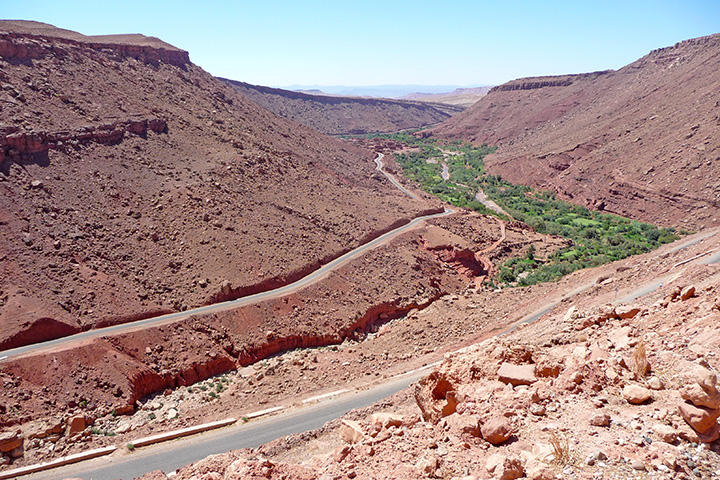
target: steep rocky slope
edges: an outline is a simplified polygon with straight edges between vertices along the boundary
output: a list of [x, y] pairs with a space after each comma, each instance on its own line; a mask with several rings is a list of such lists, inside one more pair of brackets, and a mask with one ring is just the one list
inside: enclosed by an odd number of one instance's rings
[[[575, 274], [563, 280], [565, 292], [591, 281], [587, 288], [567, 298], [541, 319], [498, 337], [486, 328], [483, 341], [446, 355], [440, 365], [409, 389], [370, 407], [356, 410], [318, 430], [279, 439], [264, 446], [216, 455], [178, 470], [172, 479], [297, 478], [390, 478], [394, 479], [439, 478], [462, 480], [527, 478], [537, 480], [561, 478], [594, 479], [711, 479], [720, 475], [720, 451], [718, 447], [720, 400], [718, 380], [720, 292], [717, 286], [720, 273], [717, 262], [720, 236], [712, 236], [704, 235], [685, 249], [666, 246], [661, 251]], [[481, 293], [466, 292], [418, 314], [420, 320], [444, 315], [446, 322], [472, 315]], [[553, 288], [545, 284], [516, 292], [515, 299], [536, 289]], [[637, 290], [639, 285], [658, 286], [657, 280], [664, 281], [656, 291]], [[142, 477], [148, 480], [168, 478], [160, 471]]]
[[248, 84], [232, 80], [222, 79], [241, 94], [278, 115], [291, 119], [327, 134], [360, 134], [380, 132], [393, 132], [406, 129], [425, 127], [436, 124], [463, 110], [463, 107], [436, 103], [383, 99], [321, 95], [316, 95]]
[[406, 197], [375, 173], [374, 154], [273, 115], [190, 62], [187, 53], [153, 38], [136, 35], [89, 37], [35, 22], [4, 21], [0, 23], [0, 273], [0, 349], [67, 334], [93, 326], [115, 323], [234, 297], [288, 282], [429, 207]]
[[486, 158], [489, 171], [513, 181], [556, 191], [563, 197], [594, 208], [666, 225], [679, 225], [694, 228], [719, 224], [720, 178], [720, 104], [717, 93], [720, 89], [720, 34], [685, 41], [654, 51], [619, 70], [553, 77], [524, 78], [496, 87], [474, 106], [431, 131], [435, 135], [500, 145], [497, 154]]
[[[547, 248], [535, 254], [543, 257], [565, 244], [563, 240], [537, 234], [524, 225], [510, 225], [503, 231], [495, 219], [467, 213], [431, 220], [431, 224], [409, 231], [347, 263], [318, 282], [283, 297], [214, 313], [197, 314], [183, 320], [149, 328], [113, 332], [71, 345], [51, 347], [0, 361], [0, 439], [7, 434], [22, 439], [23, 448], [0, 459], [0, 463], [12, 461], [14, 466], [40, 461], [111, 443], [130, 442], [139, 435], [201, 423], [225, 416], [243, 417], [252, 408], [258, 410], [273, 405], [298, 402], [298, 395], [309, 395], [336, 385], [341, 388], [349, 381], [362, 381], [401, 367], [405, 361], [417, 361], [415, 353], [432, 353], [446, 343], [459, 343], [478, 332], [475, 316], [448, 326], [434, 320], [424, 320], [420, 330], [416, 315], [443, 295], [467, 290], [487, 275], [485, 258], [501, 263], [511, 256], [525, 253], [533, 241], [541, 241]], [[300, 376], [296, 368], [274, 371], [278, 361], [269, 357], [295, 349], [335, 345], [334, 350], [347, 351], [342, 347], [359, 343], [365, 362], [353, 357], [353, 369], [335, 356], [320, 355], [314, 365], [305, 365]], [[223, 395], [208, 396], [206, 386], [193, 384], [225, 371], [234, 380]], [[169, 422], [164, 411], [151, 414], [157, 403], [147, 396], [156, 394], [167, 398], [161, 402], [183, 414]], [[78, 418], [83, 419], [82, 435], [77, 429], [64, 428]], [[477, 312], [494, 309], [490, 301]], [[247, 374], [259, 370], [259, 378]], [[113, 432], [108, 437], [99, 432]]]

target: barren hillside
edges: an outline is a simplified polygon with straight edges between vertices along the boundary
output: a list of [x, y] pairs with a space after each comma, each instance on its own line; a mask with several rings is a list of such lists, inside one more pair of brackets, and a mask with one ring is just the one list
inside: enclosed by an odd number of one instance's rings
[[[712, 479], [720, 475], [720, 457], [718, 448], [720, 399], [717, 382], [720, 306], [717, 255], [720, 238], [700, 233], [682, 249], [669, 245], [656, 252], [570, 275], [558, 285], [546, 284], [496, 295], [490, 303], [481, 291], [446, 297], [415, 317], [418, 324], [482, 325], [470, 346], [445, 355], [439, 365], [411, 387], [372, 406], [353, 411], [319, 429], [279, 439], [255, 449], [237, 450], [207, 458], [178, 470], [171, 478], [158, 470], [141, 478], [148, 479], [324, 478], [397, 479], [447, 478], [468, 480], [493, 479]], [[560, 295], [565, 298], [536, 323], [522, 324], [502, 335], [501, 314], [514, 319], [530, 300], [536, 306]], [[367, 352], [362, 343], [347, 346], [335, 354], [351, 366]], [[298, 353], [278, 360], [276, 368], [312, 355]], [[389, 325], [387, 336], [404, 328], [400, 321]]]
[[283, 284], [419, 213], [426, 205], [407, 198], [374, 173], [373, 154], [274, 115], [245, 98], [189, 61], [188, 53], [154, 39], [138, 35], [89, 37], [35, 22], [0, 21], [0, 192], [0, 349], [67, 334], [83, 329], [191, 307]]
[[291, 119], [327, 134], [360, 134], [380, 132], [393, 132], [401, 130], [428, 126], [436, 124], [463, 110], [463, 107], [413, 101], [322, 95], [316, 95], [248, 84], [243, 82], [222, 79], [241, 94], [278, 115]]
[[524, 78], [496, 87], [475, 105], [431, 131], [436, 136], [499, 144], [498, 153], [486, 159], [489, 171], [513, 181], [556, 191], [565, 198], [594, 208], [666, 225], [678, 225], [694, 228], [720, 223], [717, 211], [720, 200], [720, 164], [717, 160], [720, 154], [720, 104], [717, 93], [720, 89], [720, 34], [681, 42], [671, 47], [656, 50], [619, 70], [553, 77]]

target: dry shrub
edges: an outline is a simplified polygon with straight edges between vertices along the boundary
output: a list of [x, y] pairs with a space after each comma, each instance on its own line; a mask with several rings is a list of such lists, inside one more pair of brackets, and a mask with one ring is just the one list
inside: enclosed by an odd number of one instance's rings
[[565, 465], [569, 463], [571, 459], [570, 456], [569, 445], [567, 440], [565, 437], [561, 437], [557, 432], [551, 432], [549, 441], [553, 449], [554, 461], [556, 464]]
[[633, 352], [632, 357], [632, 371], [636, 379], [641, 379], [646, 377], [650, 373], [651, 369], [650, 364], [647, 359], [645, 346], [644, 342], [639, 342], [636, 346]]

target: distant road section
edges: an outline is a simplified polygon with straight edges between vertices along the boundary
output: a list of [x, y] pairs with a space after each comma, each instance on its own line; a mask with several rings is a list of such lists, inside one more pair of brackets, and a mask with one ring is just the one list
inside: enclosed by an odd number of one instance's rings
[[420, 200], [420, 198], [410, 191], [408, 190], [395, 179], [394, 176], [384, 170], [383, 167], [382, 158], [384, 158], [384, 154], [380, 153], [375, 160], [377, 165], [376, 170], [382, 173], [399, 189], [412, 198], [416, 200]]

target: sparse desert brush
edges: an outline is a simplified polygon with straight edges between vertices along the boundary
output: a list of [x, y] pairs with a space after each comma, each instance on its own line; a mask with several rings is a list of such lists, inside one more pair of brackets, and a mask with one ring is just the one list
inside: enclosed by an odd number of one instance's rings
[[644, 342], [639, 342], [636, 346], [633, 352], [631, 370], [637, 380], [647, 377], [651, 370], [651, 366], [647, 359], [646, 350]]
[[569, 445], [567, 439], [556, 432], [551, 432], [549, 441], [553, 449], [554, 461], [556, 464], [563, 465], [570, 463], [571, 458], [569, 449]]

